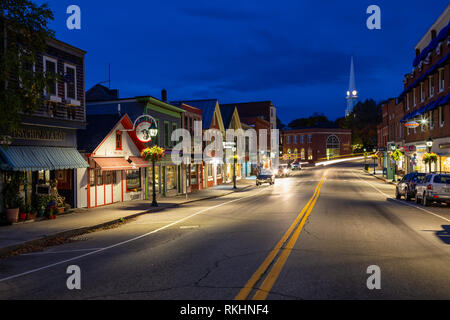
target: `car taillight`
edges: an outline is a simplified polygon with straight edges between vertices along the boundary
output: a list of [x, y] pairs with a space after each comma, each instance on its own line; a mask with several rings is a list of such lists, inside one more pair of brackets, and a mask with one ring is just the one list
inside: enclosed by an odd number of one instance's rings
[[433, 190], [433, 188], [431, 184], [427, 185], [427, 190]]

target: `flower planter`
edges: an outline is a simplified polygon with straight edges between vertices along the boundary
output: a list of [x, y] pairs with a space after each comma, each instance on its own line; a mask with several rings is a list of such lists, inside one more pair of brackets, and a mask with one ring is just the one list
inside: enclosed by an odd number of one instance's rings
[[20, 208], [14, 208], [12, 209], [6, 209], [6, 217], [8, 222], [11, 223], [16, 223], [18, 221], [19, 209]]
[[19, 213], [19, 221], [25, 221], [27, 216], [27, 213]]
[[29, 213], [27, 219], [28, 220], [32, 220], [36, 219], [37, 215], [37, 212], [33, 212], [35, 213]]
[[58, 214], [63, 214], [65, 212], [65, 208], [63, 207], [58, 207], [57, 210]]

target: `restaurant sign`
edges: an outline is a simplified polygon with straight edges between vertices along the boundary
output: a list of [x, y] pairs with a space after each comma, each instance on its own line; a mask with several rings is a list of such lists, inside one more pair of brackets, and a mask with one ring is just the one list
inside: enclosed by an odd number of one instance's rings
[[59, 130], [39, 128], [21, 128], [17, 129], [13, 129], [10, 136], [14, 139], [29, 140], [52, 141], [64, 141], [66, 137], [66, 132]]

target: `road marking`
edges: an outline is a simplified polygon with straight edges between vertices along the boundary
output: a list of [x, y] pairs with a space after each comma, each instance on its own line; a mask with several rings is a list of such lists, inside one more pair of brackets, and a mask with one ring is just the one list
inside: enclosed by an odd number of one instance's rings
[[35, 252], [23, 254], [20, 255], [22, 256], [41, 255], [52, 254], [60, 254], [77, 252], [88, 251], [92, 251], [101, 249], [103, 248], [90, 248], [88, 249], [76, 249], [72, 250], [56, 251], [55, 251]]
[[180, 226], [180, 229], [191, 229], [198, 228], [201, 226], [197, 225], [192, 225], [194, 226]]
[[232, 200], [210, 207], [203, 209], [198, 212], [188, 216], [164, 226], [136, 237], [114, 244], [103, 248], [74, 257], [67, 259], [54, 263], [41, 267], [17, 274], [0, 279], [0, 282], [4, 282], [13, 279], [47, 269], [63, 264], [96, 254], [104, 251], [110, 249], [132, 242], [156, 233], [160, 231], [164, 230], [172, 226], [180, 223], [200, 214], [213, 209], [247, 198], [253, 197], [265, 191], [271, 190], [268, 188], [264, 188], [254, 194]]
[[368, 184], [373, 188], [383, 195], [392, 200], [393, 200], [398, 203], [408, 206], [418, 209], [435, 216], [448, 222], [450, 222], [450, 220], [446, 218], [432, 212], [426, 209], [410, 203], [401, 201], [397, 199], [386, 194], [380, 190], [372, 184], [365, 180], [361, 178], [353, 171], [352, 171], [355, 176], [359, 179]]
[[[283, 236], [256, 271], [251, 277], [235, 298], [235, 300], [245, 300], [254, 288], [257, 282], [261, 279], [264, 274], [269, 268], [277, 256], [277, 255], [282, 248], [284, 244], [289, 238], [295, 228], [305, 215], [305, 211], [308, 214], [308, 209], [313, 207], [318, 196], [320, 189], [322, 183], [325, 176], [325, 173], [316, 187], [313, 196], [312, 196]], [[303, 224], [302, 223], [300, 229], [299, 234], [303, 225]], [[269, 281], [266, 286], [269, 287]], [[292, 243], [290, 241], [288, 245]], [[284, 265], [284, 261], [281, 266]], [[272, 274], [272, 280], [274, 275]], [[299, 229], [297, 229], [296, 234]]]

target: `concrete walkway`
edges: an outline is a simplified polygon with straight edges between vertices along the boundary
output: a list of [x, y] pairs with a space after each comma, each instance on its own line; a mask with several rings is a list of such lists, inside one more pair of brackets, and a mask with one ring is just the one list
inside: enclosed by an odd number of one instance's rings
[[234, 190], [232, 184], [225, 184], [202, 190], [189, 193], [187, 197], [183, 195], [158, 199], [158, 207], [151, 207], [151, 200], [142, 200], [117, 203], [102, 207], [90, 209], [75, 209], [73, 213], [61, 215], [53, 220], [44, 220], [33, 222], [15, 224], [10, 226], [0, 227], [0, 256], [19, 248], [24, 245], [33, 243], [35, 241], [63, 236], [73, 236], [85, 233], [90, 230], [119, 222], [122, 219], [130, 219], [146, 213], [158, 211], [188, 203], [207, 199], [220, 197], [235, 192], [237, 192], [255, 185], [255, 180], [250, 178], [247, 180], [237, 180], [237, 190]]

